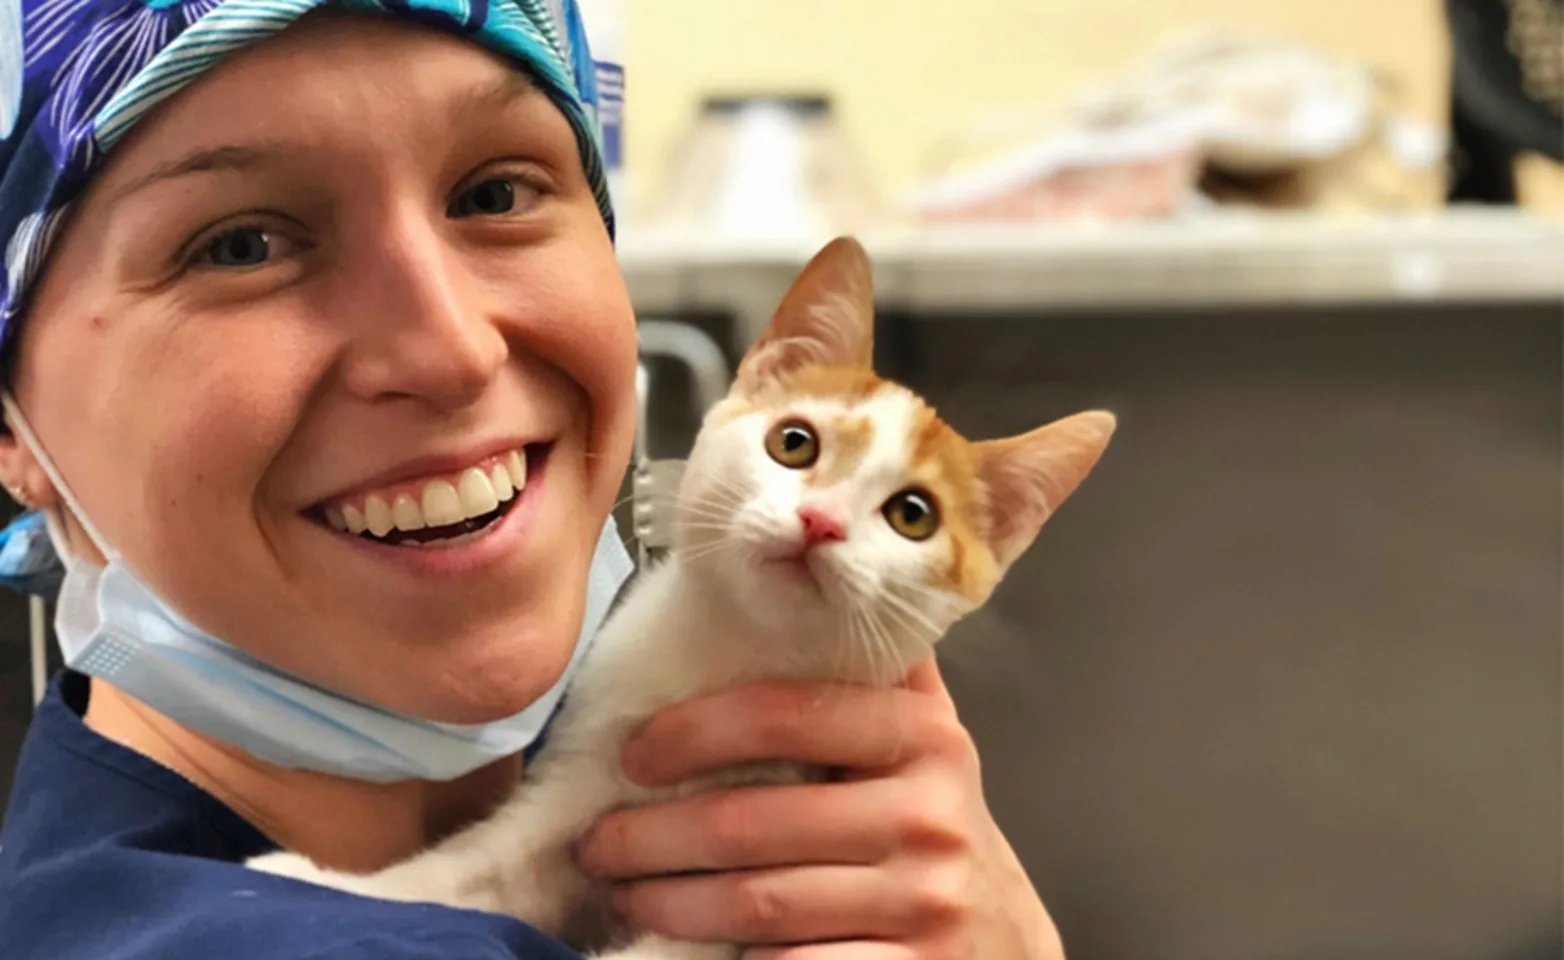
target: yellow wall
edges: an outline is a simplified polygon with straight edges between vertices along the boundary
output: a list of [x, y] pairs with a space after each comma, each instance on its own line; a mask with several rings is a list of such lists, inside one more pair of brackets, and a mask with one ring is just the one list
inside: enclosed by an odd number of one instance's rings
[[634, 188], [641, 192], [661, 186], [670, 151], [705, 93], [715, 91], [824, 89], [835, 97], [844, 125], [880, 183], [895, 191], [917, 177], [930, 143], [954, 127], [971, 107], [1047, 103], [1075, 92], [1084, 83], [1130, 66], [1170, 33], [1209, 23], [1300, 40], [1343, 55], [1380, 64], [1405, 83], [1413, 113], [1442, 124], [1449, 63], [1440, 0], [629, 0], [630, 29], [627, 51], [627, 163]]

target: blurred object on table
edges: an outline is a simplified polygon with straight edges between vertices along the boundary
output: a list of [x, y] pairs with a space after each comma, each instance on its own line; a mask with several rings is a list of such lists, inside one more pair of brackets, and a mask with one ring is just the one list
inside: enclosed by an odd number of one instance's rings
[[811, 238], [868, 230], [882, 217], [882, 211], [861, 157], [845, 137], [828, 97], [815, 95], [759, 95], [709, 96], [679, 145], [668, 188], [642, 212], [647, 223], [716, 231], [722, 235], [749, 238]]
[[1518, 201], [1516, 161], [1526, 151], [1564, 162], [1564, 1], [1547, 0], [1445, 0], [1452, 45], [1450, 122], [1456, 154], [1449, 200], [1511, 205]]
[[953, 149], [981, 152], [984, 159], [954, 158], [947, 163], [954, 169], [921, 188], [911, 204], [921, 220], [929, 223], [1085, 219], [1118, 220], [1172, 216], [1198, 202], [1195, 189], [1203, 160], [1196, 124], [1186, 117], [1089, 121], [1079, 128], [1062, 130], [990, 159], [989, 143], [1010, 143], [1033, 124], [1014, 112], [997, 112], [983, 117]]
[[1418, 123], [1400, 110], [1398, 86], [1374, 70], [1300, 46], [1264, 38], [1210, 31], [1173, 42], [1128, 76], [1085, 91], [1061, 110], [982, 114], [944, 143], [931, 160], [937, 171], [914, 195], [911, 209], [925, 222], [1057, 219], [1117, 219], [1172, 216], [1202, 210], [1213, 203], [1290, 209], [1367, 210], [1421, 209], [1438, 205], [1443, 192], [1445, 142], [1439, 131]]

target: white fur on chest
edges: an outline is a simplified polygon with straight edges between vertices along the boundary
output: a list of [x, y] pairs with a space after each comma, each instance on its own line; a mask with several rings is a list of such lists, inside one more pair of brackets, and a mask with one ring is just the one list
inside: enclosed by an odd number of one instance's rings
[[[605, 933], [597, 924], [606, 909], [606, 894], [581, 874], [570, 854], [573, 844], [605, 814], [619, 807], [685, 795], [719, 786], [801, 782], [815, 773], [787, 763], [767, 763], [725, 771], [671, 788], [647, 789], [627, 780], [620, 766], [621, 749], [640, 727], [663, 707], [754, 679], [830, 675], [832, 637], [818, 636], [801, 646], [797, 636], [768, 636], [737, 606], [724, 601], [674, 559], [646, 572], [606, 625], [524, 782], [494, 815], [408, 860], [369, 876], [322, 870], [296, 854], [269, 855], [250, 862], [256, 869], [386, 899], [433, 902], [514, 915], [547, 931], [595, 941]], [[656, 942], [645, 956], [707, 956], [675, 952], [675, 944]]]

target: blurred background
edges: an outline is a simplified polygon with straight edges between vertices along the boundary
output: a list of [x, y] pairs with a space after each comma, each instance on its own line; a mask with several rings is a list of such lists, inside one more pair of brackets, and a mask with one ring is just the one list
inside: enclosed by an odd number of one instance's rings
[[[799, 266], [831, 235], [854, 232], [876, 260], [880, 369], [928, 395], [949, 421], [972, 438], [1007, 434], [1089, 406], [1116, 410], [1122, 426], [1106, 459], [986, 607], [942, 646], [948, 680], [983, 751], [988, 798], [1057, 918], [1072, 960], [1564, 958], [1564, 126], [1564, 13], [1556, 0], [585, 0], [621, 225], [619, 251], [642, 326], [647, 457], [676, 459]], [[26, 645], [0, 643], [0, 788], [31, 709]], [[27, 636], [25, 604], [0, 599], [0, 637]]]

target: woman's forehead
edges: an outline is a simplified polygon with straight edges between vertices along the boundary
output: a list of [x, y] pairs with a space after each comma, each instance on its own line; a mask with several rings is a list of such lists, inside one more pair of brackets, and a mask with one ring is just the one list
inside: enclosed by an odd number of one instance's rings
[[[559, 151], [574, 154], [575, 142], [567, 122], [529, 75], [515, 64], [459, 38], [396, 21], [337, 12], [326, 16], [311, 15], [287, 30], [244, 51], [200, 78], [149, 116], [121, 143], [99, 180], [115, 198], [164, 181], [202, 173], [257, 170], [281, 158], [299, 158], [349, 140], [372, 140], [384, 151], [395, 150], [404, 139], [427, 151], [430, 136], [448, 140], [464, 129], [523, 128], [538, 140], [553, 138]], [[277, 96], [278, 83], [285, 81], [287, 96]], [[558, 122], [537, 122], [548, 115]]]

